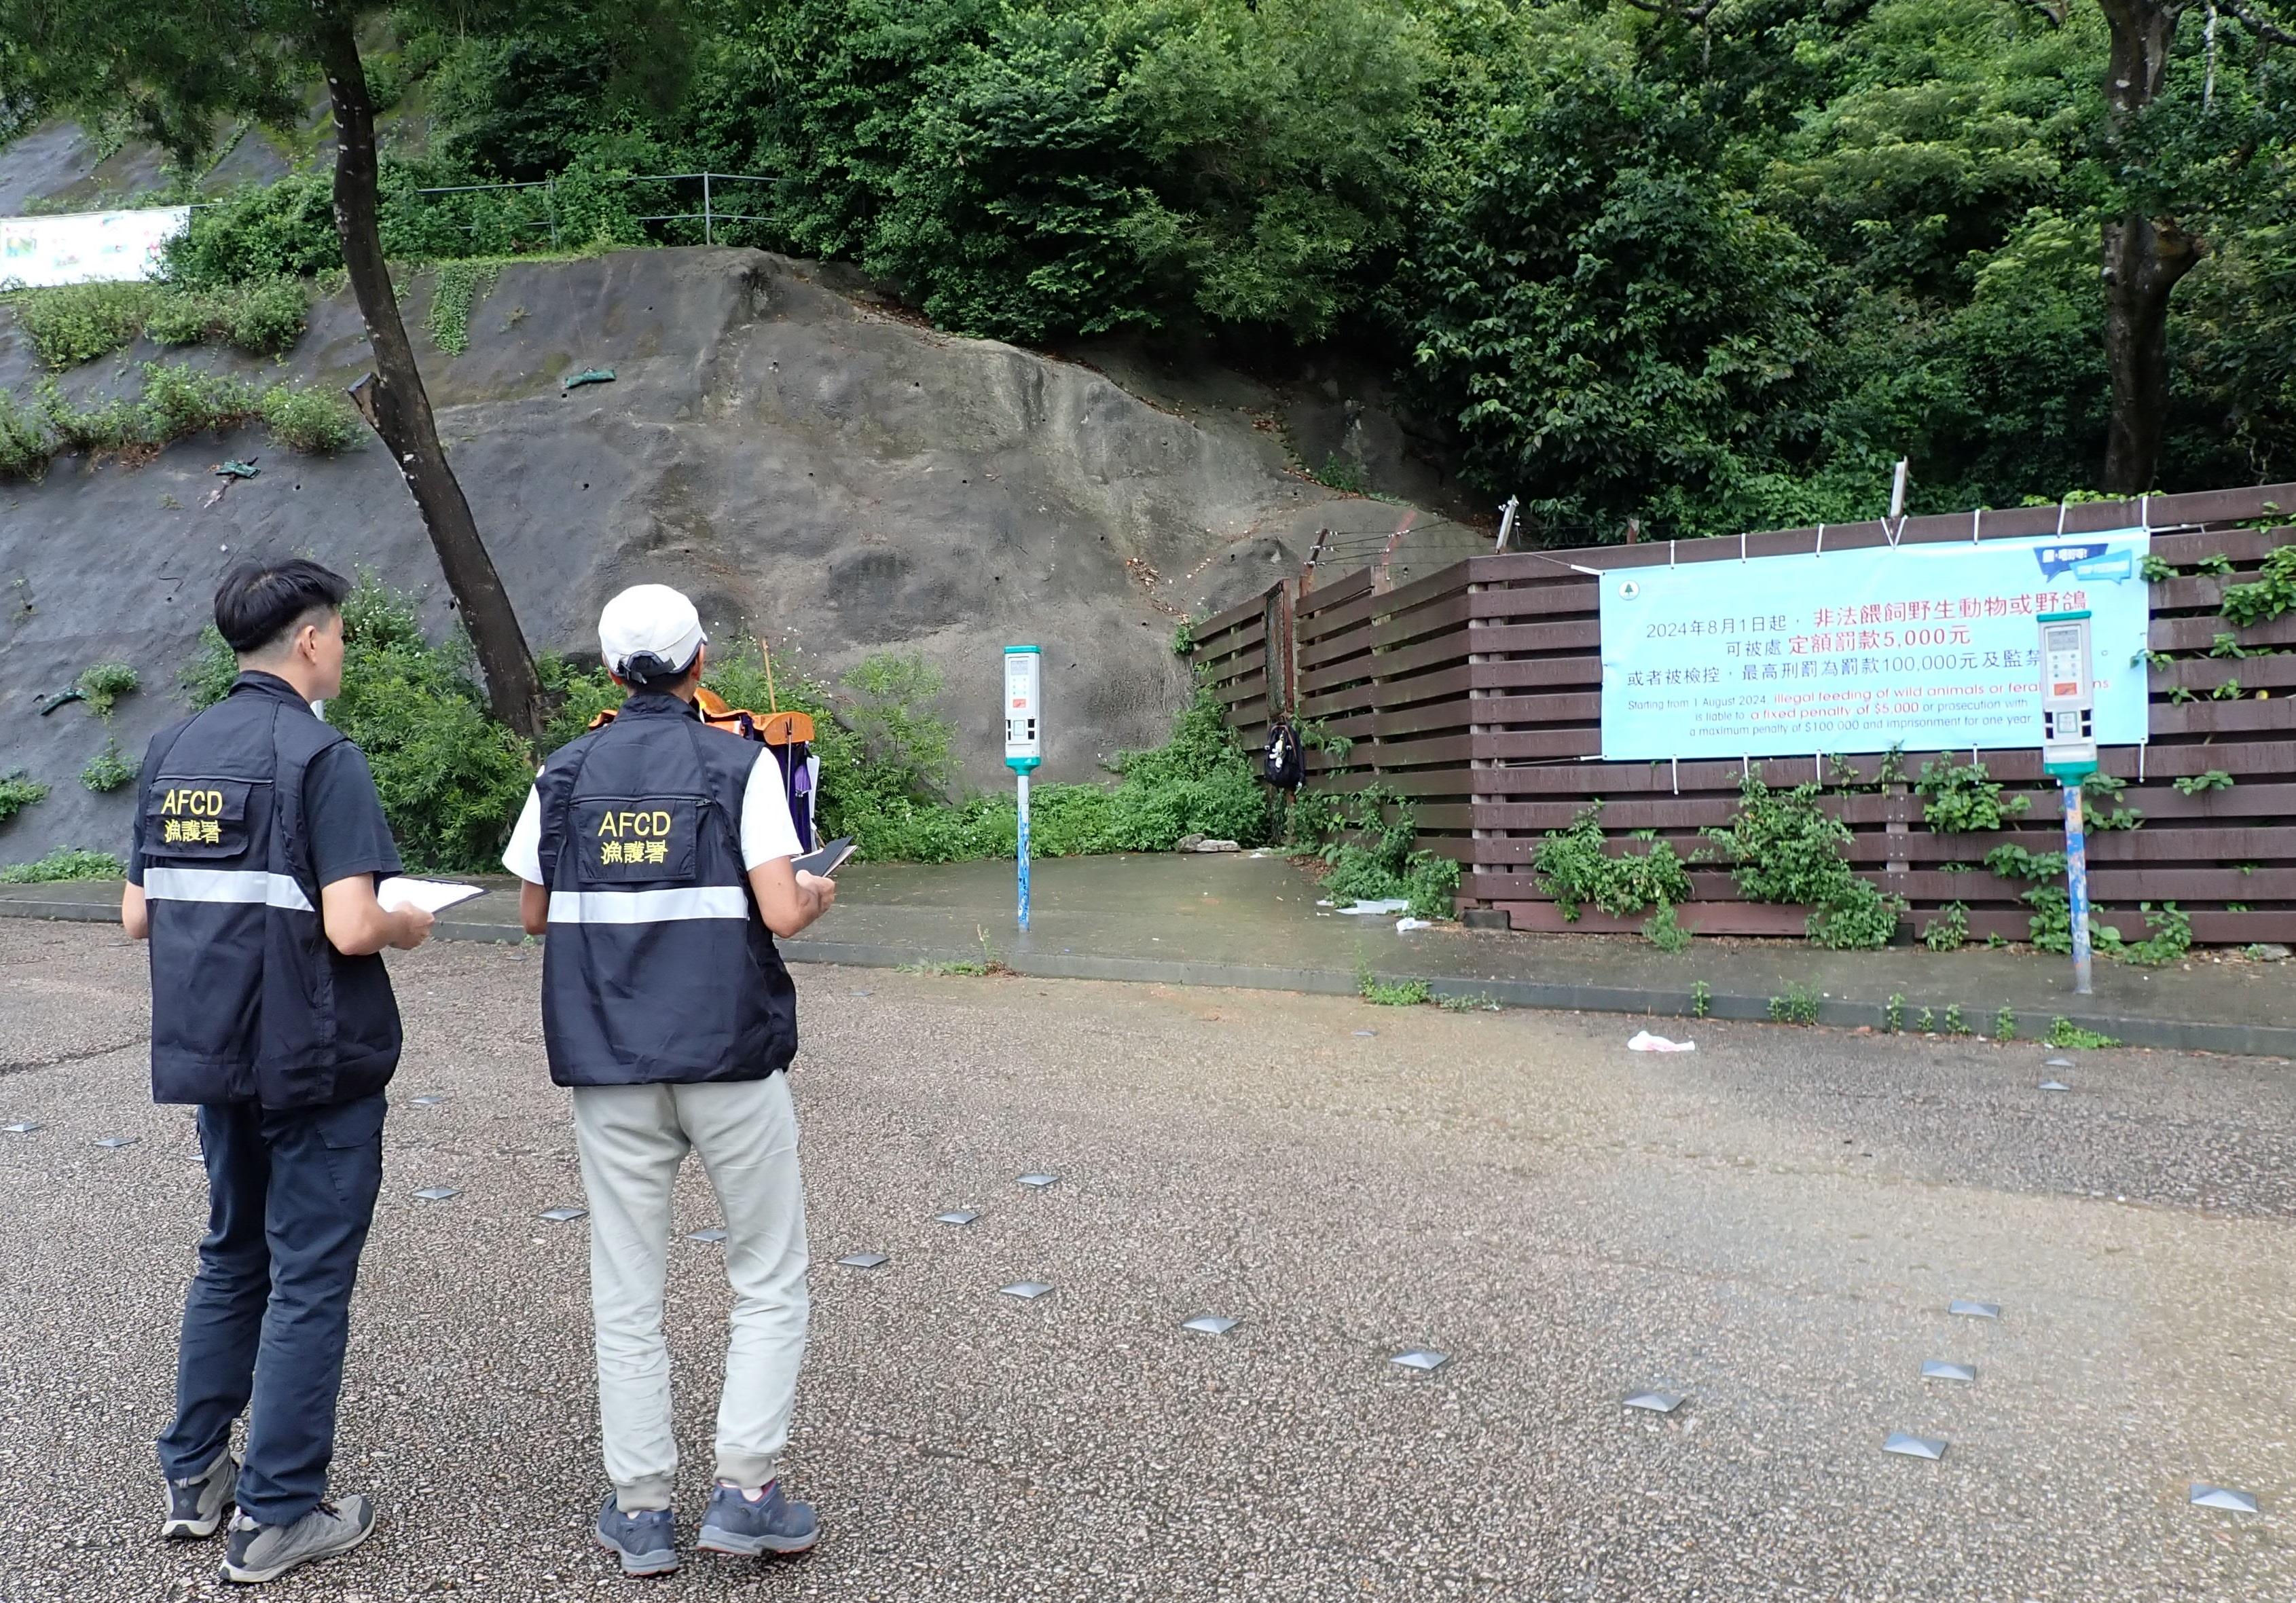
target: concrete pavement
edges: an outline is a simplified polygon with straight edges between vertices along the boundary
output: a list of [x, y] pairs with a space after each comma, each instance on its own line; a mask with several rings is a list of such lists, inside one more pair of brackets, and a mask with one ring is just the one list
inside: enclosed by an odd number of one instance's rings
[[[840, 877], [840, 901], [830, 916], [785, 949], [795, 960], [889, 966], [993, 958], [1027, 975], [1354, 994], [1365, 967], [1384, 978], [1424, 978], [1438, 995], [1488, 998], [1509, 1006], [1684, 1017], [1702, 983], [1711, 1017], [1759, 1020], [1791, 987], [1807, 987], [1826, 1024], [1884, 1027], [1890, 996], [1902, 996], [1905, 1028], [1957, 1006], [1971, 1030], [1988, 1034], [2006, 1005], [2028, 1038], [2045, 1033], [2055, 1016], [2131, 1044], [2296, 1057], [2296, 962], [2257, 963], [2203, 952], [2182, 965], [2154, 970], [2100, 960], [2093, 997], [2072, 995], [2069, 961], [2040, 953], [1973, 949], [1943, 954], [1910, 945], [1877, 953], [1828, 953], [1800, 942], [1705, 939], [1672, 956], [1636, 937], [1522, 935], [1447, 926], [1398, 934], [1394, 920], [1320, 909], [1313, 879], [1277, 855], [1114, 856], [1054, 860], [1037, 865], [1033, 929], [1016, 930], [1012, 864], [851, 865]], [[119, 887], [109, 882], [0, 887], [0, 916], [115, 919]], [[514, 880], [495, 876], [497, 892], [450, 912], [439, 932], [447, 939], [520, 940]]]
[[[798, 969], [807, 1047], [795, 1080], [806, 1134], [816, 1311], [790, 1474], [829, 1522], [823, 1549], [802, 1564], [695, 1563], [650, 1596], [1029, 1599], [2248, 1599], [2296, 1595], [2295, 1081], [2275, 1063], [2117, 1050], [2046, 1072], [2042, 1050], [1702, 1022], [1692, 1055], [1630, 1055], [1616, 1018], [1382, 1010], [1345, 998], [1010, 978], [932, 977], [815, 964]], [[280, 1599], [554, 1599], [635, 1595], [581, 1540], [599, 1486], [585, 1304], [585, 1227], [537, 1217], [581, 1196], [563, 1105], [541, 1066], [532, 949], [438, 944], [391, 961], [410, 1024], [377, 1226], [359, 1297], [337, 1482], [382, 1500], [384, 1528], [363, 1552], [266, 1590]], [[214, 1597], [213, 1550], [160, 1548], [149, 1441], [167, 1409], [174, 1323], [201, 1209], [187, 1115], [145, 1100], [142, 953], [111, 930], [20, 921], [0, 927], [0, 1119], [43, 1125], [0, 1146], [0, 1599]], [[679, 1239], [672, 1258], [686, 1531], [700, 1509], [726, 1297], [715, 1249]], [[2195, 1478], [2258, 1493], [2253, 1517], [2190, 1508]], [[1950, 1440], [1934, 1465], [1880, 1452], [1896, 1428]], [[1629, 1413], [1620, 1399], [1649, 1385], [1689, 1395], [1671, 1418]], [[680, 1230], [715, 1222], [706, 1184], [685, 1177]], [[1423, 1344], [1451, 1355], [1433, 1375], [1406, 1375], [1389, 1356]], [[1920, 1379], [1927, 1358], [1974, 1362], [1973, 1386]], [[1948, 1315], [1955, 1296], [2000, 1303], [1997, 1322]], [[1220, 1337], [1177, 1328], [1206, 1311], [1244, 1321]], [[1057, 1288], [1026, 1305], [996, 1291], [1023, 1278]], [[863, 1248], [892, 1255], [874, 1272], [833, 1264]], [[983, 1214], [962, 1231], [931, 1221], [955, 1205]]]

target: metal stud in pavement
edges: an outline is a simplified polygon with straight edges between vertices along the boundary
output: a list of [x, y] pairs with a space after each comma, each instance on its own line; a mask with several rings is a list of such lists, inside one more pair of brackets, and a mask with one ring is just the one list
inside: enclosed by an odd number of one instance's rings
[[865, 1270], [880, 1267], [890, 1261], [888, 1255], [873, 1252], [862, 1252], [843, 1256], [837, 1260], [839, 1265], [851, 1268]]
[[1213, 1335], [1222, 1335], [1236, 1327], [1239, 1322], [1237, 1319], [1204, 1313], [1184, 1321], [1182, 1329]]
[[2191, 1484], [2189, 1500], [2192, 1505], [2234, 1512], [2255, 1513], [2259, 1511], [2257, 1497], [2251, 1493], [2196, 1482]]
[[38, 1122], [26, 1120], [12, 1122], [0, 1127], [0, 1131], [14, 1134], [27, 1134], [35, 1133], [43, 1127]]
[[1363, 1038], [1375, 1037], [1378, 1032], [1373, 1029], [1359, 1029], [1353, 1032], [1355, 1037]]
[[1624, 1399], [1624, 1407], [1669, 1415], [1685, 1400], [1682, 1395], [1657, 1390], [1648, 1390], [1631, 1394]]
[[1432, 1371], [1448, 1362], [1447, 1354], [1426, 1348], [1411, 1348], [1395, 1355], [1389, 1361], [1394, 1364], [1418, 1371]]
[[1924, 1437], [1902, 1431], [1892, 1431], [1888, 1434], [1882, 1447], [1884, 1453], [1913, 1457], [1933, 1461], [1942, 1460], [1948, 1444], [1944, 1439]]
[[1033, 1300], [1050, 1292], [1054, 1288], [1048, 1284], [1032, 1281], [1025, 1281], [1000, 1287], [1001, 1293], [1026, 1301]]
[[935, 1215], [936, 1222], [953, 1226], [969, 1225], [980, 1216], [977, 1212], [962, 1209], [955, 1209]]
[[2067, 1084], [2053, 1079], [2040, 1082], [2038, 1089], [2044, 1092], [2068, 1092], [2071, 1089]]
[[100, 1148], [109, 1149], [119, 1149], [137, 1144], [141, 1138], [117, 1136], [109, 1136], [97, 1139], [94, 1144]]
[[586, 1208], [571, 1206], [554, 1206], [543, 1212], [539, 1216], [548, 1222], [562, 1223], [580, 1219], [586, 1215]]
[[1016, 1183], [1035, 1189], [1042, 1189], [1056, 1183], [1059, 1178], [1056, 1174], [1042, 1172], [1032, 1172], [1018, 1175]]
[[2044, 1067], [2050, 1069], [2069, 1068], [2075, 1067], [2070, 1059], [2060, 1056], [2045, 1060]]
[[703, 1245], [717, 1245], [724, 1243], [728, 1238], [728, 1233], [724, 1228], [712, 1227], [689, 1234], [688, 1239]]
[[1927, 1379], [1939, 1379], [1960, 1382], [1973, 1382], [1977, 1372], [1972, 1365], [1948, 1361], [1923, 1361], [1920, 1371], [1921, 1377]]
[[1951, 1314], [1997, 1321], [2001, 1315], [2001, 1304], [1956, 1297], [1950, 1304], [1948, 1312]]
[[427, 1201], [441, 1201], [452, 1198], [461, 1194], [458, 1188], [441, 1186], [420, 1189], [413, 1193], [416, 1198]]
[[441, 1105], [446, 1100], [445, 1095], [433, 1093], [418, 1096], [411, 1100], [410, 1106], [420, 1108], [428, 1108]]

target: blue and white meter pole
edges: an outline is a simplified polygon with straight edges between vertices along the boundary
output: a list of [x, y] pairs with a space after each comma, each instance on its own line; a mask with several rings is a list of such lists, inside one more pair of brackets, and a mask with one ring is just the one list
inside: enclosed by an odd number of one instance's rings
[[2082, 781], [2098, 767], [2094, 726], [2094, 690], [2091, 651], [2091, 612], [2081, 610], [2039, 615], [2044, 767], [2062, 787], [2071, 947], [2077, 994], [2092, 994], [2092, 960], [2082, 795]]
[[1019, 929], [1028, 931], [1030, 920], [1030, 775], [1041, 763], [1041, 648], [1034, 644], [1005, 647], [1004, 681], [1005, 763], [1016, 774], [1018, 793], [1017, 875]]

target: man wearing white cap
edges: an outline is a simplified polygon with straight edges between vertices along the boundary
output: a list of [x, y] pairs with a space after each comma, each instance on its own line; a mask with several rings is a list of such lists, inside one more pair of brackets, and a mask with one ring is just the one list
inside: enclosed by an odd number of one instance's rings
[[803, 1552], [816, 1540], [814, 1509], [785, 1497], [778, 1476], [806, 1337], [808, 1254], [793, 1109], [784, 1072], [796, 1051], [795, 993], [771, 937], [796, 936], [831, 906], [834, 883], [792, 869], [800, 848], [778, 765], [767, 748], [709, 726], [693, 711], [707, 642], [693, 605], [676, 589], [646, 584], [617, 594], [600, 617], [601, 657], [629, 694], [616, 719], [562, 748], [545, 764], [504, 857], [521, 879], [523, 924], [547, 937], [542, 989], [545, 1041], [553, 1080], [570, 1088], [591, 1220], [593, 1301], [604, 1464], [613, 1488], [599, 1513], [595, 1534], [631, 1574], [663, 1574], [679, 1565], [670, 1503], [677, 1468], [662, 1307], [674, 1182], [687, 1150], [698, 1149], [719, 1204], [734, 1304], [716, 1441], [716, 1484], [697, 1544], [705, 1550], [749, 1555]]

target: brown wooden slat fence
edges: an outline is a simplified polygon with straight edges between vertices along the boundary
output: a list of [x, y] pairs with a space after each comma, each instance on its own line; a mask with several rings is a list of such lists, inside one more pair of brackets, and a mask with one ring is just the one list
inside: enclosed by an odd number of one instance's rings
[[[1720, 540], [1476, 556], [1394, 589], [1376, 567], [1287, 582], [1197, 626], [1194, 660], [1242, 739], [1258, 745], [1274, 712], [1288, 711], [1354, 743], [1341, 754], [1309, 751], [1310, 788], [1342, 791], [1376, 783], [1413, 801], [1423, 843], [1463, 863], [1461, 908], [1502, 908], [1517, 929], [1604, 931], [1640, 928], [1587, 908], [1572, 926], [1538, 886], [1531, 862], [1541, 838], [1599, 798], [1603, 825], [1615, 837], [1652, 829], [1686, 856], [1737, 809], [1740, 762], [1601, 763], [1597, 573], [1666, 560], [1685, 563], [1812, 551], [1820, 531], [1802, 528]], [[2169, 659], [2151, 668], [2151, 745], [2105, 752], [2103, 770], [2128, 783], [2116, 803], [2092, 804], [2088, 841], [2092, 904], [2131, 939], [2144, 933], [2137, 903], [2177, 901], [2202, 943], [2296, 942], [2296, 613], [2237, 631], [2218, 612], [2226, 586], [2247, 581], [2273, 549], [2295, 541], [2296, 485], [1911, 519], [1901, 544], [2150, 527], [2154, 555], [2184, 569], [2221, 555], [2233, 571], [2155, 582], [2150, 648]], [[1882, 757], [1757, 758], [1770, 784], [1828, 783], [1823, 804], [1853, 830], [1850, 858], [1858, 871], [1908, 901], [1915, 931], [1948, 904], [1965, 904], [1972, 938], [2028, 936], [2027, 886], [1984, 869], [1987, 851], [2010, 842], [2038, 854], [2062, 849], [2058, 795], [2034, 752], [1987, 751], [1989, 773], [2030, 806], [2013, 829], [1975, 836], [1931, 833], [1910, 782], [1877, 788]], [[1806, 909], [1744, 903], [1723, 867], [1693, 867], [1695, 898], [1678, 911], [1684, 925], [1708, 934], [1802, 935]], [[1885, 544], [1879, 521], [1824, 528], [1827, 552]], [[2184, 795], [2172, 781], [2215, 770], [2232, 776], [2232, 788]], [[2142, 813], [2139, 828], [2099, 831], [2093, 819], [2117, 807]], [[1901, 760], [1909, 782], [1934, 752], [1908, 751]], [[2211, 656], [2225, 634], [2252, 657]]]

